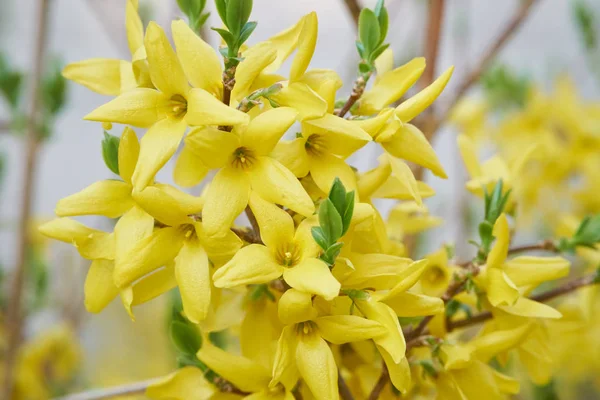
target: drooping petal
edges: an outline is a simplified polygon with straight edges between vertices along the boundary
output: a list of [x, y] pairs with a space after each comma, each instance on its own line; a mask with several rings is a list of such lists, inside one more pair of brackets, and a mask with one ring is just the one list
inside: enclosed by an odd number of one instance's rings
[[63, 69], [62, 74], [65, 78], [80, 84], [97, 93], [105, 95], [118, 96], [121, 92], [121, 66], [122, 60], [115, 59], [93, 58], [69, 64]]
[[407, 357], [402, 358], [399, 362], [396, 363], [385, 349], [378, 347], [389, 373], [391, 382], [392, 382], [393, 386], [403, 394], [407, 394], [411, 386], [411, 372]]
[[292, 63], [290, 71], [290, 81], [298, 80], [305, 72], [312, 58], [316, 45], [318, 33], [318, 21], [316, 12], [311, 12], [303, 18], [303, 25], [298, 38], [298, 51]]
[[394, 363], [398, 363], [405, 357], [406, 347], [406, 343], [397, 316], [391, 308], [385, 304], [370, 299], [357, 301], [356, 305], [362, 314], [363, 314], [369, 319], [378, 322], [386, 327], [387, 332], [383, 335], [374, 338], [375, 343], [387, 351], [390, 355]]
[[163, 30], [159, 25], [151, 20], [146, 29], [146, 34], [144, 40], [145, 49], [149, 66], [150, 76], [155, 87], [169, 97], [176, 95], [185, 96], [189, 89], [188, 81], [177, 56]]
[[39, 229], [40, 233], [48, 237], [74, 245], [77, 249], [82, 257], [93, 260], [97, 259], [114, 260], [115, 256], [115, 239], [113, 234], [93, 229], [69, 218], [56, 218], [40, 226]]
[[392, 169], [392, 175], [397, 179], [397, 183], [403, 186], [403, 189], [407, 191], [419, 206], [422, 206], [422, 198], [421, 198], [417, 182], [410, 168], [407, 164], [396, 158], [391, 156], [387, 156], [389, 161]]
[[310, 138], [311, 135], [316, 134], [320, 135], [319, 139], [324, 147], [330, 152], [345, 158], [352, 154], [365, 145], [371, 140], [371, 136], [360, 127], [360, 125], [331, 114], [327, 114], [322, 117], [303, 122], [303, 136]]
[[252, 244], [239, 250], [229, 262], [217, 270], [213, 275], [214, 285], [220, 288], [228, 288], [242, 285], [266, 283], [281, 276], [282, 272], [282, 267], [277, 264], [273, 258], [271, 252], [264, 245]]
[[396, 115], [404, 122], [408, 122], [410, 121], [433, 103], [444, 89], [450, 78], [455, 67], [450, 67], [430, 85], [418, 93], [402, 103], [396, 108]]
[[328, 193], [332, 186], [335, 179], [339, 177], [347, 191], [351, 191], [356, 189], [356, 175], [350, 166], [342, 159], [332, 154], [326, 153], [315, 156], [309, 155], [311, 177], [315, 183], [323, 192]]
[[335, 71], [327, 69], [313, 69], [306, 72], [299, 80], [299, 82], [306, 84], [322, 98], [327, 102], [328, 106], [327, 112], [333, 114], [334, 110], [337, 90], [342, 87], [343, 81]]
[[169, 227], [155, 230], [152, 235], [137, 242], [130, 252], [120, 260], [115, 267], [114, 279], [115, 283], [120, 289], [130, 285], [138, 279], [155, 270], [172, 262], [179, 252], [183, 243], [183, 233], [176, 228]]
[[503, 269], [516, 286], [537, 285], [544, 282], [559, 279], [568, 275], [569, 271], [570, 263], [567, 259], [560, 257], [544, 257], [522, 256], [511, 259], [504, 264]]
[[493, 306], [506, 305], [512, 305], [516, 302], [520, 295], [519, 291], [512, 281], [508, 277], [505, 272], [498, 268], [489, 268], [486, 272], [486, 276], [487, 282], [486, 286], [487, 296], [490, 302]]
[[[352, 120], [351, 122], [357, 125], [370, 135], [374, 139], [378, 137], [381, 130], [386, 129], [386, 128], [390, 121], [399, 122], [396, 120], [390, 120], [394, 113], [394, 109], [388, 108], [383, 110], [376, 116], [372, 118]], [[399, 124], [394, 123], [393, 126], [397, 126]]]
[[256, 79], [264, 69], [276, 59], [277, 52], [269, 42], [261, 42], [247, 50], [243, 55], [244, 59], [236, 68], [235, 79], [236, 81], [230, 97], [238, 102], [248, 95], [249, 95]]
[[288, 245], [292, 243], [294, 236], [294, 223], [292, 218], [288, 213], [272, 203], [266, 201], [257, 194], [253, 192], [250, 197], [249, 204], [259, 225], [261, 238], [266, 245], [272, 250], [283, 249]]
[[299, 373], [296, 362], [296, 356], [297, 338], [295, 330], [297, 326], [293, 325], [289, 325], [284, 327], [279, 338], [273, 366], [271, 382], [269, 384], [270, 387], [275, 387], [277, 383], [281, 382], [287, 387], [294, 387], [299, 377]]
[[525, 324], [517, 328], [495, 331], [485, 334], [474, 339], [472, 343], [475, 349], [475, 354], [480, 361], [487, 362], [497, 355], [516, 347], [523, 342], [530, 332], [533, 326], [530, 324]]
[[281, 106], [285, 106], [294, 108], [299, 112], [298, 119], [302, 121], [322, 117], [327, 111], [328, 105], [326, 101], [307, 85], [303, 83], [296, 82], [284, 87], [279, 91], [271, 96], [270, 97], [271, 99]]
[[318, 396], [318, 398], [335, 400], [339, 399], [338, 386], [337, 367], [331, 350], [325, 341], [318, 334], [308, 334], [301, 337], [298, 342], [296, 349], [296, 360], [299, 371], [305, 382], [310, 389], [314, 396]]
[[102, 260], [94, 260], [91, 265], [86, 277], [84, 288], [85, 299], [84, 301], [87, 312], [98, 313], [104, 309], [118, 294], [119, 290], [113, 282], [114, 261]]
[[319, 332], [324, 339], [333, 344], [341, 344], [371, 339], [372, 338], [386, 334], [386, 328], [381, 324], [375, 321], [360, 317], [351, 315], [333, 315], [320, 317], [314, 321], [319, 328]]
[[181, 209], [187, 214], [197, 214], [201, 212], [203, 205], [205, 199], [201, 196], [195, 196], [186, 192], [180, 190], [172, 185], [160, 183], [155, 183], [153, 187], [157, 188], [171, 197], [178, 203], [180, 209]]
[[132, 306], [142, 304], [151, 300], [169, 291], [177, 286], [177, 281], [176, 279], [173, 265], [169, 265], [162, 269], [158, 270], [151, 274], [144, 277], [133, 285], [132, 290], [133, 297], [131, 303]]
[[309, 258], [302, 261], [297, 265], [291, 268], [286, 268], [283, 272], [284, 280], [292, 287], [298, 290], [322, 296], [327, 300], [331, 300], [338, 296], [341, 286], [339, 282], [334, 278], [326, 264], [321, 260], [314, 258]]
[[392, 308], [399, 317], [414, 317], [439, 314], [444, 312], [444, 304], [443, 300], [437, 297], [433, 297], [429, 296], [412, 293], [402, 293], [390, 298], [383, 300], [383, 302]]
[[266, 73], [271, 73], [278, 70], [286, 59], [291, 55], [298, 45], [298, 39], [304, 25], [304, 21], [309, 15], [305, 15], [294, 25], [272, 36], [267, 40], [277, 52], [277, 57], [265, 70]]
[[222, 69], [220, 60], [214, 49], [192, 30], [182, 19], [172, 22], [171, 28], [174, 42], [177, 50], [177, 55], [185, 73], [191, 84], [195, 87], [203, 89], [216, 96], [220, 96], [222, 91]]
[[519, 297], [515, 303], [509, 306], [499, 306], [500, 309], [508, 313], [515, 315], [532, 318], [541, 318], [558, 319], [562, 317], [562, 314], [558, 311], [550, 306], [524, 297]]
[[169, 98], [164, 94], [154, 89], [144, 88], [137, 88], [122, 93], [117, 97], [111, 101], [99, 107], [84, 117], [85, 120], [104, 122], [119, 123], [145, 128], [148, 128], [158, 121], [166, 117], [168, 112], [172, 109]]
[[233, 125], [248, 124], [250, 119], [248, 115], [232, 107], [227, 106], [208, 92], [199, 88], [195, 88], [190, 90], [187, 96], [187, 111], [185, 119], [188, 124], [193, 126], [210, 125]]
[[143, 24], [138, 11], [138, 0], [127, 0], [125, 18], [125, 25], [129, 49], [131, 54], [134, 55], [144, 44], [144, 37]]
[[201, 160], [199, 156], [186, 145], [180, 152], [175, 165], [173, 176], [173, 178], [176, 184], [182, 187], [191, 187], [200, 183], [210, 170]]
[[148, 185], [152, 183], [156, 174], [167, 162], [173, 155], [177, 149], [186, 130], [186, 124], [182, 119], [166, 118], [153, 125], [141, 139], [139, 159], [132, 177], [133, 182], [136, 190], [141, 191]]
[[204, 400], [212, 397], [218, 390], [215, 386], [208, 382], [205, 378], [205, 374], [199, 368], [191, 366], [186, 366], [167, 376], [149, 385], [145, 393], [150, 399], [157, 400]]
[[225, 167], [218, 172], [211, 183], [206, 194], [206, 199], [203, 210], [203, 225], [206, 231], [209, 236], [228, 230], [235, 219], [247, 206], [250, 193], [250, 183], [246, 174], [242, 171], [229, 167]]
[[309, 293], [300, 291], [292, 288], [286, 291], [279, 300], [278, 307], [278, 316], [282, 323], [286, 325], [294, 324], [315, 319], [318, 313], [316, 308], [313, 307], [312, 300], [312, 295]]
[[131, 186], [127, 183], [115, 180], [105, 180], [94, 183], [81, 191], [58, 201], [55, 212], [59, 216], [98, 215], [105, 216], [111, 218], [119, 217], [133, 206], [133, 202], [131, 198]]
[[165, 191], [155, 186], [149, 186], [139, 192], [134, 190], [133, 197], [136, 202], [142, 209], [162, 223], [171, 226], [178, 226], [186, 223], [190, 221], [187, 210], [184, 209], [176, 199]]
[[187, 318], [193, 323], [197, 323], [205, 319], [208, 313], [211, 296], [211, 287], [210, 280], [209, 261], [206, 252], [196, 238], [195, 240], [186, 240], [175, 260], [175, 274], [180, 291], [183, 305], [183, 310]]
[[209, 168], [221, 168], [228, 162], [235, 149], [241, 146], [238, 136], [230, 132], [220, 130], [214, 127], [194, 128], [187, 136], [185, 140], [186, 146]]
[[304, 216], [310, 216], [314, 211], [314, 204], [296, 177], [290, 171], [277, 161], [269, 157], [258, 157], [254, 166], [249, 172], [252, 190], [257, 192], [261, 197], [267, 201], [284, 206]]
[[282, 326], [277, 316], [277, 305], [269, 299], [264, 297], [258, 300], [247, 302], [245, 305], [245, 315], [241, 325], [239, 334], [241, 354], [245, 357], [259, 363], [265, 367], [271, 369], [274, 364], [274, 360], [276, 352], [278, 339], [281, 332]]
[[294, 241], [296, 245], [298, 245], [301, 250], [302, 257], [308, 258], [313, 257], [317, 257], [321, 250], [319, 246], [314, 239], [311, 231], [313, 226], [317, 225], [315, 216], [314, 220], [311, 218], [303, 220], [296, 229], [294, 236]]
[[148, 237], [152, 234], [154, 226], [154, 218], [136, 205], [133, 207], [118, 220], [114, 228], [115, 242], [115, 259], [118, 264], [122, 259], [126, 257], [133, 247], [141, 240]]
[[240, 140], [242, 146], [255, 151], [257, 155], [264, 156], [269, 155], [277, 143], [295, 121], [298, 114], [293, 108], [285, 107], [274, 108], [260, 114], [251, 121], [246, 130], [242, 132]]
[[496, 239], [496, 240], [488, 256], [486, 264], [491, 268], [500, 268], [506, 259], [510, 242], [510, 232], [507, 217], [503, 212], [498, 218], [493, 227], [493, 235]]
[[290, 141], [282, 141], [277, 144], [272, 152], [272, 156], [292, 172], [296, 177], [300, 178], [306, 176], [309, 172], [309, 160], [305, 148], [306, 140], [303, 138], [297, 138]]
[[140, 147], [139, 142], [135, 133], [131, 128], [125, 127], [120, 139], [118, 153], [118, 158], [119, 174], [123, 180], [129, 184], [131, 184], [132, 176], [139, 157]]
[[231, 259], [236, 252], [242, 247], [242, 242], [238, 236], [231, 231], [226, 231], [222, 236], [209, 236], [207, 235], [203, 226], [200, 222], [194, 222], [194, 225], [197, 237], [199, 238], [211, 261], [215, 267], [219, 267]]

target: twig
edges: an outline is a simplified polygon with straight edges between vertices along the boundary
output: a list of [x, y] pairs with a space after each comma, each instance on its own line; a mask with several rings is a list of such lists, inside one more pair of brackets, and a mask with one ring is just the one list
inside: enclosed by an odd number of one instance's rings
[[249, 206], [247, 206], [245, 210], [246, 215], [252, 227], [252, 231], [255, 238], [255, 240], [259, 240], [262, 244], [262, 242], [260, 239], [260, 229], [258, 223], [254, 214]]
[[346, 102], [342, 108], [337, 114], [338, 116], [343, 118], [346, 114], [359, 99], [365, 91], [366, 84], [372, 73], [368, 73], [358, 77], [355, 82], [353, 88], [351, 95]]
[[338, 370], [338, 383], [339, 393], [342, 400], [354, 400], [354, 398], [350, 390], [340, 372]]
[[357, 0], [344, 0], [346, 5], [346, 7], [350, 13], [353, 19], [355, 25], [357, 28], [361, 9], [361, 7]]
[[[559, 253], [560, 251], [552, 240], [548, 239], [538, 243], [513, 247], [508, 250], [508, 255], [513, 255], [519, 253], [531, 251], [546, 251], [555, 253]], [[457, 263], [456, 265], [462, 268], [470, 267], [471, 261]]]
[[523, 0], [515, 13], [499, 35], [492, 44], [477, 64], [477, 66], [473, 69], [459, 86], [451, 100], [450, 100], [446, 109], [432, 124], [431, 129], [434, 133], [447, 118], [452, 109], [462, 98], [466, 93], [479, 79], [503, 47], [507, 44], [509, 40], [518, 30], [529, 14], [532, 7], [538, 0]]
[[263, 244], [262, 240], [255, 234], [253, 230], [249, 230], [249, 228], [236, 228], [232, 227], [231, 230], [233, 232], [241, 239], [251, 244]]
[[2, 387], [0, 399], [12, 399], [15, 364], [22, 333], [22, 297], [27, 259], [27, 253], [29, 242], [30, 218], [34, 194], [36, 160], [39, 147], [39, 138], [36, 121], [40, 105], [40, 88], [45, 52], [45, 41], [47, 37], [49, 6], [49, 0], [38, 0], [39, 6], [37, 20], [33, 25], [37, 28], [37, 33], [33, 58], [33, 69], [31, 77], [30, 98], [29, 96], [30, 105], [28, 116], [26, 138], [26, 153], [24, 159], [24, 172], [21, 202], [22, 209], [19, 224], [19, 235], [20, 239], [14, 276], [12, 281], [7, 313], [7, 348], [4, 359], [4, 383]]
[[376, 400], [378, 399], [389, 380], [389, 373], [387, 367], [384, 362], [382, 367], [382, 371], [380, 376], [374, 387], [369, 395], [368, 400]]
[[425, 51], [425, 58], [430, 66], [424, 72], [421, 81], [421, 87], [423, 88], [429, 85], [434, 81], [439, 51], [438, 52], [441, 36], [442, 25], [443, 21], [445, 8], [445, 0], [430, 0], [429, 10], [426, 34]]
[[122, 385], [109, 388], [96, 389], [84, 392], [73, 394], [58, 398], [53, 399], [55, 400], [93, 400], [108, 399], [116, 397], [144, 393], [149, 386], [157, 381], [156, 379], [149, 380]]

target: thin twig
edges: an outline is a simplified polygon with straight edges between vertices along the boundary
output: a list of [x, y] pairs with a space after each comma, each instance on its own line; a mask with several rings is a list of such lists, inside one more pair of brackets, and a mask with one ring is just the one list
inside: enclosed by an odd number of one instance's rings
[[357, 28], [361, 9], [361, 7], [357, 0], [344, 0], [346, 5], [346, 7], [350, 13], [353, 19], [355, 25]]
[[144, 393], [149, 386], [157, 381], [156, 379], [149, 380], [122, 385], [109, 388], [104, 388], [91, 390], [84, 392], [73, 394], [58, 398], [53, 399], [55, 400], [93, 400], [108, 399], [116, 397]]
[[369, 395], [368, 400], [376, 400], [378, 399], [389, 380], [389, 373], [387, 367], [384, 362], [382, 367], [382, 371], [380, 376], [374, 387]]
[[[559, 253], [560, 251], [556, 246], [553, 240], [548, 239], [541, 242], [532, 244], [517, 246], [513, 247], [508, 250], [508, 255], [512, 255], [525, 252], [534, 251], [545, 251], [555, 253]], [[464, 268], [470, 266], [471, 262], [470, 260], [465, 262], [459, 262], [454, 265]]]
[[360, 98], [363, 94], [365, 90], [366, 84], [372, 73], [368, 73], [358, 77], [355, 82], [353, 88], [351, 95], [348, 99], [344, 105], [339, 111], [337, 115], [342, 118], [349, 112], [352, 107]]
[[32, 204], [34, 196], [36, 162], [39, 145], [39, 136], [36, 123], [40, 105], [40, 90], [45, 52], [45, 40], [48, 36], [49, 0], [39, 0], [37, 21], [32, 25], [37, 29], [37, 33], [33, 57], [33, 67], [29, 97], [30, 105], [28, 116], [26, 136], [26, 153], [24, 159], [24, 175], [22, 182], [21, 213], [19, 223], [19, 235], [20, 239], [14, 276], [12, 281], [7, 313], [6, 325], [8, 329], [7, 336], [8, 346], [4, 358], [4, 383], [2, 387], [0, 399], [11, 399], [13, 389], [16, 357], [21, 339], [23, 318], [22, 313], [22, 297], [27, 259], [27, 253], [30, 240], [29, 236]]
[[255, 234], [254, 231], [249, 228], [236, 228], [232, 227], [231, 230], [233, 232], [241, 239], [251, 244], [264, 244], [260, 238], [260, 237]]
[[424, 51], [426, 60], [430, 67], [425, 70], [420, 81], [422, 88], [426, 87], [434, 81], [436, 69], [438, 63], [439, 47], [445, 8], [445, 0], [430, 0], [430, 2], [427, 26], [425, 47]]
[[354, 400], [354, 398], [350, 390], [340, 372], [338, 370], [338, 383], [339, 393], [342, 400]]
[[520, 6], [499, 35], [496, 38], [492, 44], [477, 64], [475, 68], [471, 71], [460, 85], [449, 102], [445, 111], [432, 124], [431, 129], [434, 133], [446, 120], [453, 107], [458, 103], [467, 92], [480, 78], [498, 54], [508, 42], [511, 37], [515, 34], [526, 19], [532, 8], [538, 0], [524, 0], [520, 2]]
[[246, 215], [252, 227], [253, 234], [255, 238], [256, 239], [260, 240], [261, 236], [260, 235], [260, 229], [258, 223], [254, 214], [249, 206], [247, 206], [245, 210]]

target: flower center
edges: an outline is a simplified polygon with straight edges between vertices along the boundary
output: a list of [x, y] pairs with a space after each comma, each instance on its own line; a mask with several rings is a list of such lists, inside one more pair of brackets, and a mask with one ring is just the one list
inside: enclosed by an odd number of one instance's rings
[[253, 151], [244, 147], [239, 147], [233, 152], [233, 156], [231, 164], [237, 168], [243, 169], [247, 169], [251, 167], [256, 160], [256, 156], [255, 158]]
[[299, 247], [294, 244], [290, 243], [285, 245], [278, 249], [275, 256], [279, 264], [285, 267], [293, 267], [299, 263], [301, 256], [301, 252]]
[[425, 273], [424, 279], [431, 283], [435, 283], [444, 278], [444, 274], [440, 267], [438, 266], [431, 266]]
[[192, 240], [196, 238], [197, 236], [195, 228], [193, 224], [183, 224], [178, 227], [178, 230], [181, 231], [186, 241], [187, 240]]
[[311, 134], [308, 138], [305, 144], [305, 148], [308, 153], [314, 156], [318, 156], [324, 153], [326, 149], [326, 144], [325, 140], [322, 135], [316, 134]]
[[171, 108], [170, 111], [170, 115], [174, 117], [182, 117], [187, 111], [187, 100], [182, 96], [177, 94], [172, 96], [169, 103]]
[[312, 334], [316, 332], [317, 331], [317, 327], [315, 323], [311, 321], [306, 321], [304, 322], [298, 323], [296, 326], [296, 331], [297, 335], [302, 336], [307, 336]]

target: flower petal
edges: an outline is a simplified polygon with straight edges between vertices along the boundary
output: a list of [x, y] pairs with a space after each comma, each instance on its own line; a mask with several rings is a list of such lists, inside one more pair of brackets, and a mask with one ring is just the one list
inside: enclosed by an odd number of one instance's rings
[[239, 64], [236, 68], [235, 79], [236, 81], [230, 97], [236, 101], [240, 101], [245, 97], [250, 94], [254, 83], [256, 79], [264, 69], [276, 59], [277, 52], [269, 42], [261, 42], [247, 50], [243, 55], [244, 59]]
[[294, 236], [294, 223], [292, 218], [288, 213], [272, 203], [266, 201], [253, 191], [249, 200], [249, 204], [259, 225], [261, 238], [266, 245], [274, 251], [281, 249], [292, 243]]
[[333, 114], [334, 110], [337, 90], [342, 87], [343, 81], [335, 71], [327, 69], [312, 69], [304, 74], [299, 80], [299, 82], [306, 84], [328, 103], [327, 113]]
[[190, 366], [186, 366], [163, 378], [150, 384], [146, 390], [145, 394], [151, 399], [156, 400], [204, 400], [212, 397], [218, 390], [210, 383], [205, 378], [205, 373], [197, 367]]
[[142, 304], [151, 300], [163, 294], [177, 286], [177, 282], [174, 271], [174, 267], [170, 265], [146, 276], [133, 285], [132, 290], [133, 297], [131, 303], [132, 306]]
[[324, 399], [338, 399], [338, 370], [331, 350], [325, 341], [318, 334], [308, 334], [301, 337], [298, 341], [296, 349], [296, 360], [298, 369], [302, 377], [314, 396]]
[[364, 146], [371, 140], [371, 136], [360, 127], [360, 125], [331, 114], [326, 114], [323, 117], [309, 120], [304, 122], [302, 128], [302, 135], [308, 138], [314, 134], [319, 134], [325, 148], [332, 153], [346, 158]]
[[314, 258], [309, 258], [304, 260], [299, 264], [291, 268], [285, 268], [283, 275], [284, 279], [289, 285], [295, 289], [313, 294], [319, 295], [327, 300], [331, 300], [338, 296], [341, 286], [339, 282], [334, 278], [326, 264], [321, 260]]
[[217, 270], [213, 275], [214, 285], [220, 288], [228, 288], [242, 285], [266, 283], [281, 276], [282, 272], [282, 268], [275, 262], [270, 251], [264, 245], [252, 244], [239, 250], [229, 262]]
[[186, 145], [181, 151], [176, 161], [173, 174], [173, 178], [176, 184], [182, 187], [191, 187], [200, 183], [210, 170], [201, 160], [199, 156]]
[[439, 314], [444, 312], [444, 304], [443, 300], [437, 297], [433, 297], [429, 296], [412, 293], [401, 293], [393, 297], [385, 299], [383, 302], [392, 308], [398, 317], [415, 317]]
[[437, 97], [441, 94], [453, 73], [454, 67], [450, 67], [430, 85], [399, 105], [396, 109], [395, 114], [404, 122], [408, 122], [410, 121], [433, 103]]
[[570, 262], [562, 257], [542, 257], [522, 256], [511, 259], [504, 264], [503, 269], [516, 286], [537, 285], [547, 281], [563, 278], [569, 274]]
[[93, 91], [100, 94], [115, 96], [119, 95], [121, 91], [121, 65], [124, 61], [116, 59], [93, 58], [69, 64], [63, 69], [62, 74], [65, 78], [80, 84]]
[[402, 358], [398, 363], [394, 362], [391, 356], [385, 349], [378, 347], [389, 373], [391, 382], [396, 389], [400, 391], [403, 395], [407, 394], [412, 385], [410, 366], [406, 357]]
[[244, 210], [247, 205], [250, 194], [250, 183], [246, 174], [242, 171], [229, 167], [224, 167], [215, 176], [208, 189], [206, 195], [206, 199], [203, 210], [203, 226], [209, 236], [229, 230], [236, 217]]
[[194, 88], [189, 91], [187, 98], [187, 111], [185, 119], [188, 124], [193, 126], [208, 125], [233, 125], [248, 124], [250, 119], [248, 115], [232, 107], [227, 106], [208, 92], [199, 88]]
[[128, 45], [132, 55], [136, 53], [144, 44], [144, 37], [143, 24], [140, 16], [138, 12], [138, 0], [127, 0], [125, 19], [125, 23]]
[[138, 139], [134, 131], [130, 127], [125, 127], [120, 139], [118, 151], [118, 162], [119, 174], [123, 180], [129, 184], [131, 184], [131, 180], [139, 157], [140, 147]]
[[508, 277], [505, 272], [498, 268], [490, 268], [486, 271], [485, 276], [487, 281], [486, 286], [486, 290], [488, 299], [493, 306], [506, 305], [514, 305], [520, 295], [519, 291], [512, 281]]
[[291, 171], [296, 177], [300, 178], [306, 176], [309, 172], [309, 160], [305, 148], [306, 140], [303, 138], [299, 138], [289, 141], [280, 141], [275, 147], [272, 153], [273, 157]]
[[562, 317], [562, 314], [558, 311], [550, 306], [521, 296], [513, 305], [507, 306], [499, 306], [500, 309], [510, 314], [531, 318], [539, 318], [558, 319]]
[[137, 88], [122, 93], [117, 97], [111, 101], [99, 107], [84, 117], [85, 120], [104, 122], [119, 123], [146, 128], [151, 126], [158, 121], [166, 117], [168, 112], [172, 108], [169, 102], [169, 98], [162, 93], [154, 89], [144, 88]]
[[278, 304], [278, 315], [280, 320], [283, 324], [288, 325], [315, 319], [318, 313], [312, 302], [312, 295], [292, 288], [286, 291], [281, 297]]
[[177, 55], [186, 75], [193, 86], [207, 91], [215, 96], [221, 96], [222, 88], [222, 69], [220, 60], [214, 49], [192, 30], [182, 19], [172, 22], [171, 26], [173, 38], [177, 51]]
[[111, 218], [119, 217], [133, 206], [133, 202], [131, 198], [131, 186], [127, 183], [115, 180], [105, 180], [94, 183], [81, 191], [58, 201], [55, 212], [59, 216], [98, 215], [105, 216]]
[[296, 326], [294, 325], [289, 325], [284, 327], [278, 341], [272, 373], [272, 377], [269, 387], [275, 387], [277, 383], [282, 382], [286, 388], [294, 387], [299, 377], [299, 373], [296, 362], [296, 354], [297, 338], [295, 330]]
[[316, 12], [311, 12], [303, 18], [303, 25], [298, 38], [298, 51], [292, 62], [290, 73], [290, 81], [298, 80], [305, 72], [313, 56], [316, 45], [318, 33], [318, 21]]
[[298, 114], [293, 108], [285, 107], [280, 107], [263, 112], [252, 120], [246, 129], [241, 135], [241, 145], [255, 151], [257, 155], [266, 156], [271, 152], [277, 143], [285, 133], [294, 123]]
[[326, 153], [315, 156], [309, 155], [311, 177], [315, 183], [323, 192], [328, 193], [332, 186], [336, 178], [339, 178], [342, 182], [347, 191], [356, 190], [356, 175], [350, 166], [342, 159], [332, 154]]
[[87, 311], [93, 313], [98, 313], [104, 309], [118, 294], [119, 290], [113, 282], [113, 278], [114, 262], [106, 260], [94, 260], [91, 265], [86, 277], [84, 288], [85, 299], [84, 303]]
[[410, 168], [407, 164], [396, 158], [391, 156], [387, 156], [389, 161], [392, 169], [392, 175], [397, 179], [396, 182], [402, 186], [411, 196], [419, 206], [423, 205], [418, 186], [417, 182]]
[[374, 301], [372, 298], [367, 300], [360, 300], [356, 302], [356, 305], [362, 314], [363, 314], [369, 319], [378, 322], [387, 328], [387, 332], [383, 335], [379, 336], [373, 339], [377, 345], [381, 347], [387, 351], [391, 357], [394, 363], [398, 363], [405, 357], [406, 347], [406, 343], [397, 316], [391, 308], [385, 304]]
[[190, 221], [187, 210], [180, 206], [179, 201], [162, 190], [158, 187], [154, 186], [148, 186], [142, 192], [134, 191], [133, 196], [137, 204], [146, 212], [162, 223], [171, 226], [178, 226], [186, 223]]
[[238, 136], [230, 132], [220, 130], [214, 127], [194, 128], [187, 136], [185, 140], [186, 145], [202, 162], [207, 168], [222, 168], [229, 160], [236, 148], [241, 146]]
[[152, 235], [154, 224], [154, 218], [139, 207], [134, 206], [118, 220], [114, 228], [115, 242], [115, 260], [118, 263], [125, 257], [139, 241]]
[[460, 134], [457, 140], [459, 149], [464, 163], [468, 173], [471, 178], [476, 178], [482, 176], [481, 167], [478, 159], [476, 150], [474, 142], [471, 138], [464, 134]]
[[322, 117], [327, 111], [328, 106], [327, 102], [323, 99], [307, 85], [303, 83], [296, 82], [290, 84], [269, 97], [275, 102], [281, 106], [285, 106], [294, 108], [299, 112], [298, 119], [302, 121]]
[[496, 240], [488, 256], [486, 265], [491, 268], [498, 268], [502, 266], [508, 254], [508, 250], [510, 243], [510, 234], [508, 222], [506, 215], [502, 213], [495, 222], [493, 229], [493, 235], [496, 239]]
[[324, 339], [333, 344], [341, 344], [366, 340], [386, 334], [386, 328], [378, 322], [352, 315], [334, 315], [319, 317], [314, 321], [319, 328], [319, 332]]
[[175, 259], [175, 274], [180, 291], [183, 305], [183, 310], [187, 318], [194, 323], [198, 323], [206, 318], [210, 304], [211, 294], [211, 290], [209, 266], [209, 261], [206, 253], [198, 240], [186, 240], [178, 255]]
[[258, 193], [265, 200], [286, 207], [304, 216], [311, 216], [314, 212], [314, 205], [311, 199], [295, 176], [290, 171], [277, 161], [269, 157], [258, 157], [256, 163], [249, 173], [252, 189]]

